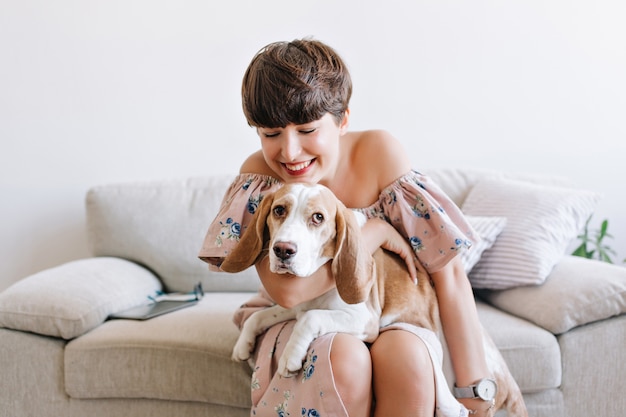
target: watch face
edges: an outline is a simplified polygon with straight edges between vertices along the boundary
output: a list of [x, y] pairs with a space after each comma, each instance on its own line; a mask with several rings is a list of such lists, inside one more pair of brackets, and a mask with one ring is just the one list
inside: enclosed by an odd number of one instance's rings
[[497, 386], [494, 380], [488, 379], [482, 379], [476, 387], [476, 392], [480, 398], [486, 401], [490, 401], [494, 399], [497, 391]]

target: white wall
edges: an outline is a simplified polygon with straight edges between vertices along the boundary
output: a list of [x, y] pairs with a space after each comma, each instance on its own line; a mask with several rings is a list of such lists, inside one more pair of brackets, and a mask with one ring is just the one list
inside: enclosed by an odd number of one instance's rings
[[560, 174], [603, 194], [593, 225], [608, 217], [619, 261], [626, 256], [626, 225], [624, 191], [626, 144], [626, 3], [619, 0], [487, 1], [349, 1], [231, 0], [227, 2], [166, 0], [0, 0], [0, 251], [0, 290], [26, 275], [66, 261], [88, 256], [84, 231], [84, 194], [90, 186], [101, 183], [202, 175], [236, 171], [244, 156], [257, 147], [257, 140], [241, 114], [239, 94], [241, 76], [252, 55], [265, 43], [311, 35], [336, 47], [350, 65], [355, 85], [351, 119], [353, 129], [387, 128], [405, 144], [417, 168], [457, 166]]

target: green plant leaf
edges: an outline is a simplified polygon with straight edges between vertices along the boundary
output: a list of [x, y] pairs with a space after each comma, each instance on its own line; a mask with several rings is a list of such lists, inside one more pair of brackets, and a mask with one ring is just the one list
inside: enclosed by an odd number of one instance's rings
[[586, 244], [584, 241], [582, 244], [575, 249], [572, 253], [573, 256], [576, 256], [588, 258], [588, 253], [586, 248]]
[[[593, 259], [595, 255], [598, 260], [609, 263], [613, 263], [611, 255], [616, 255], [616, 252], [608, 245], [604, 241], [605, 239], [614, 237], [608, 232], [608, 219], [603, 220], [599, 229], [593, 232], [593, 238], [590, 238], [588, 229], [591, 218], [591, 215], [587, 220], [583, 232], [578, 237], [581, 243], [572, 253], [572, 255]], [[590, 251], [588, 246], [594, 247]], [[626, 262], [625, 258], [623, 262]]]
[[611, 258], [604, 252], [599, 252], [599, 260], [609, 263], [613, 263]]
[[606, 219], [602, 222], [601, 227], [601, 229], [600, 230], [602, 235], [604, 236], [606, 233], [608, 226], [608, 220]]

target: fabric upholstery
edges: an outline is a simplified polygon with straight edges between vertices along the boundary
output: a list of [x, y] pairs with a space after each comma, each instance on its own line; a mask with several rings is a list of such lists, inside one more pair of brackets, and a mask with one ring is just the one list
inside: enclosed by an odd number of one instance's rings
[[58, 338], [46, 337], [23, 331], [0, 328], [0, 416], [5, 417], [29, 416], [36, 417], [51, 417], [66, 416], [69, 399], [64, 391], [63, 358], [66, 341]]
[[[477, 307], [481, 323], [494, 341], [508, 365], [512, 374], [523, 393], [539, 391], [559, 387], [561, 383], [562, 373], [560, 349], [556, 338], [553, 334], [526, 321], [512, 316], [484, 303], [477, 301]], [[525, 366], [530, 362], [534, 366]]]
[[570, 244], [582, 229], [588, 218], [593, 214], [599, 195], [594, 192], [572, 188], [549, 186], [513, 180], [488, 180], [479, 181], [470, 191], [462, 206], [462, 211], [468, 215], [502, 216], [507, 218], [507, 224], [492, 247], [484, 252], [481, 258], [469, 275], [473, 288], [503, 289], [527, 285], [537, 285], [543, 283], [553, 268], [561, 258]]
[[566, 404], [565, 416], [580, 415], [580, 411], [592, 404], [594, 416], [621, 416], [626, 406], [626, 398], [624, 394], [624, 377], [626, 373], [626, 362], [624, 358], [624, 350], [626, 346], [626, 314], [609, 320], [604, 320], [590, 324], [582, 328], [577, 328], [558, 337], [563, 355], [563, 378], [562, 390], [569, 400]]
[[514, 180], [527, 182], [533, 184], [538, 184], [569, 187], [575, 186], [568, 178], [553, 175], [545, 175], [529, 172], [510, 172], [497, 170], [474, 168], [435, 168], [422, 171], [431, 177], [456, 204], [461, 207], [473, 187], [479, 182], [485, 180]]
[[555, 334], [564, 333], [575, 327], [625, 313], [626, 309], [626, 270], [619, 266], [572, 256], [565, 256], [559, 263], [543, 285], [515, 288], [503, 291], [488, 291], [480, 292], [482, 298], [502, 310], [526, 319]]
[[256, 291], [260, 285], [254, 267], [235, 275], [208, 271], [207, 264], [199, 260], [197, 256], [209, 224], [219, 209], [223, 195], [234, 176], [220, 176], [164, 181], [154, 181], [96, 186], [89, 190], [86, 201], [88, 237], [93, 256], [115, 256], [131, 260], [150, 267], [159, 276], [167, 292], [189, 292], [200, 281], [205, 291]]
[[162, 288], [159, 280], [148, 270], [134, 263], [122, 259], [110, 258], [94, 258], [75, 261], [37, 273], [16, 283], [0, 294], [0, 327], [4, 327], [68, 339], [76, 337], [100, 325], [110, 314], [145, 303], [148, 295], [154, 294]]
[[[524, 401], [527, 408], [528, 414], [531, 417], [582, 417], [582, 415], [577, 413], [566, 415], [563, 412], [566, 402], [563, 394], [560, 389], [555, 388], [537, 392], [524, 394]], [[507, 417], [505, 410], [500, 410], [496, 415], [496, 417]]]
[[[74, 398], [150, 398], [182, 401], [221, 402], [231, 406], [249, 402], [248, 391], [224, 391], [224, 387], [249, 384], [250, 372], [248, 365], [230, 361], [231, 349], [239, 332], [231, 320], [233, 308], [249, 298], [251, 294], [239, 293], [207, 294], [198, 305], [147, 321], [115, 320], [106, 323], [95, 330], [68, 344], [65, 359], [67, 392]], [[559, 387], [561, 379], [560, 352], [555, 337], [548, 332], [485, 304], [478, 303], [481, 320], [500, 348], [522, 390], [528, 392]], [[536, 367], [519, 366], [529, 362], [535, 363]]]
[[66, 390], [71, 397], [84, 399], [95, 398], [146, 398], [181, 401], [195, 401], [235, 406], [250, 403], [249, 390], [232, 388], [249, 386], [251, 371], [248, 364], [231, 361], [231, 351], [239, 332], [232, 320], [233, 310], [252, 296], [248, 293], [209, 293], [196, 305], [145, 321], [121, 320], [108, 321], [93, 331], [69, 343], [66, 349], [65, 362]]
[[155, 417], [250, 417], [249, 407], [241, 406], [230, 406], [197, 402], [146, 399], [140, 398], [110, 398], [106, 399], [96, 399], [84, 400], [70, 399], [70, 406], [66, 414], [34, 414], [38, 417]]
[[502, 217], [476, 216], [465, 216], [480, 238], [478, 242], [474, 243], [470, 249], [461, 252], [460, 256], [466, 273], [469, 273], [478, 262], [484, 251], [492, 247], [498, 236], [502, 231], [506, 224], [506, 218]]

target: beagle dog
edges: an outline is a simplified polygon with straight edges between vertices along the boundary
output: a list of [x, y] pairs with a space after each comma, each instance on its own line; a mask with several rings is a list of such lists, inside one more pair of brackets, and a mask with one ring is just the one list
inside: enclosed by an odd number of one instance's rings
[[[337, 287], [320, 296], [289, 309], [277, 305], [255, 312], [245, 321], [233, 351], [233, 360], [248, 360], [254, 350], [257, 336], [276, 323], [296, 319], [293, 331], [278, 364], [278, 374], [289, 376], [300, 370], [310, 344], [318, 336], [332, 332], [350, 333], [370, 343], [378, 336], [380, 328], [395, 323], [407, 323], [427, 329], [442, 337], [436, 293], [426, 270], [418, 262], [418, 280], [417, 285], [409, 278], [405, 262], [395, 254], [379, 248], [372, 256], [360, 238], [360, 226], [356, 213], [344, 206], [329, 189], [321, 185], [296, 183], [285, 185], [272, 194], [265, 196], [237, 246], [229, 253], [220, 266], [225, 272], [240, 272], [267, 256], [271, 272], [292, 275], [298, 279], [314, 278], [316, 270], [329, 267]], [[493, 409], [507, 408], [510, 416], [527, 416], [520, 389], [511, 375], [503, 358], [488, 334], [483, 329], [483, 338], [488, 364], [498, 386]]]

